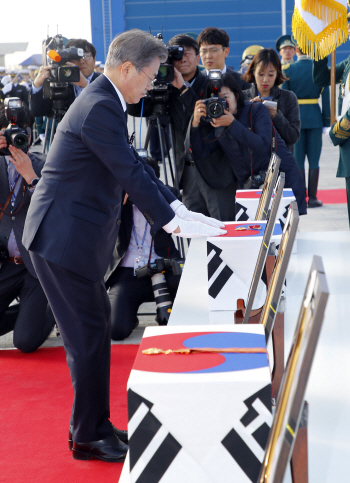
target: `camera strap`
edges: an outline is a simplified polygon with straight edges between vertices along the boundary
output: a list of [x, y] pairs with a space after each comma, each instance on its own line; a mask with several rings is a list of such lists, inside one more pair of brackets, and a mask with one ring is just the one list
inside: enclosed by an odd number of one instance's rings
[[[18, 181], [19, 177], [17, 177], [10, 193], [8, 197], [5, 202], [4, 206], [2, 207], [0, 204], [0, 220], [1, 220], [10, 201], [14, 192], [16, 185]], [[8, 214], [7, 212], [6, 214]]]

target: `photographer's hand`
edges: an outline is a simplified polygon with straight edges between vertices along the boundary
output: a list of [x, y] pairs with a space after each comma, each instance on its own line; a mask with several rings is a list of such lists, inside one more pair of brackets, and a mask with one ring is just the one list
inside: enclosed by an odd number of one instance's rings
[[7, 146], [7, 142], [5, 137], [2, 130], [1, 132], [0, 130], [0, 149], [8, 147]]
[[216, 127], [225, 126], [229, 126], [234, 120], [235, 119], [233, 115], [226, 110], [224, 110], [224, 114], [221, 117], [213, 119], [211, 123], [210, 123], [214, 128]]
[[180, 89], [184, 84], [184, 80], [181, 73], [174, 67], [174, 81], [171, 82], [172, 85], [178, 89]]
[[32, 181], [32, 180], [38, 177], [33, 168], [31, 160], [28, 155], [21, 150], [14, 147], [10, 145], [8, 150], [11, 152], [11, 156], [9, 156], [10, 161], [11, 161], [19, 173], [29, 185]]
[[49, 66], [41, 66], [39, 70], [38, 74], [35, 79], [33, 85], [38, 88], [42, 86], [44, 82], [44, 80], [50, 77], [50, 71], [51, 67]]
[[266, 106], [269, 111], [271, 118], [272, 119], [274, 119], [276, 117], [277, 113], [277, 106], [273, 107]]
[[201, 119], [202, 116], [206, 117], [207, 113], [206, 106], [203, 102], [202, 100], [198, 100], [195, 105], [193, 119], [192, 123], [192, 127], [194, 127], [195, 128], [199, 126]]

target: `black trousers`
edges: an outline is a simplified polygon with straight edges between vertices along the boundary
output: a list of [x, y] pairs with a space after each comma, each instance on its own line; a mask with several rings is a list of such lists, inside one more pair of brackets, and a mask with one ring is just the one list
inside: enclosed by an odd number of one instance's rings
[[112, 434], [112, 427], [109, 421], [110, 414], [109, 403], [110, 368], [110, 306], [105, 286], [103, 281], [95, 282], [89, 280], [44, 259], [36, 254], [30, 253], [36, 271], [54, 313], [63, 341], [74, 391], [74, 398], [70, 425], [73, 425], [73, 440], [79, 443], [100, 440]]
[[[122, 340], [128, 337], [138, 324], [137, 311], [142, 303], [155, 301], [154, 295], [150, 278], [139, 279], [133, 275], [133, 268], [125, 267], [118, 267], [109, 280], [109, 286], [108, 295], [111, 305], [111, 328], [112, 326], [111, 336], [113, 340]], [[167, 272], [165, 276], [169, 291], [170, 297], [173, 303], [175, 298], [180, 279], [180, 275], [175, 275], [171, 272]]]
[[[13, 331], [13, 344], [20, 350], [27, 353], [34, 351], [44, 343], [54, 326], [55, 320], [39, 281], [29, 273], [24, 264], [18, 265], [11, 262], [5, 262], [0, 270], [0, 336]], [[19, 306], [8, 306], [19, 296], [20, 302]]]

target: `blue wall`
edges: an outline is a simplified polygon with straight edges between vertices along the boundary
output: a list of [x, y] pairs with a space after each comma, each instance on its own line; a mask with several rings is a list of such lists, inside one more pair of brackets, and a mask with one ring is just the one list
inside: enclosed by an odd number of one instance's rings
[[[178, 33], [193, 32], [199, 34], [206, 26], [212, 26], [224, 29], [230, 37], [230, 53], [226, 64], [238, 69], [242, 54], [246, 47], [253, 44], [257, 44], [267, 48], [275, 48], [275, 41], [282, 33], [281, 0], [269, 0], [263, 3], [259, 0], [188, 0], [170, 0], [166, 1], [154, 0], [90, 0], [92, 29], [92, 40], [98, 52], [97, 59], [104, 60], [104, 44], [109, 39], [109, 29], [113, 37], [119, 32], [133, 28], [137, 28], [148, 31], [150, 27], [153, 34], [160, 32], [163, 25], [163, 34], [165, 42]], [[287, 33], [291, 34], [291, 23], [294, 6], [294, 0], [286, 0], [286, 15]], [[350, 53], [350, 45], [347, 41], [337, 51], [337, 62], [344, 60]], [[104, 21], [107, 28], [103, 37], [103, 26], [102, 13], [104, 7], [105, 13], [111, 11], [111, 18]]]

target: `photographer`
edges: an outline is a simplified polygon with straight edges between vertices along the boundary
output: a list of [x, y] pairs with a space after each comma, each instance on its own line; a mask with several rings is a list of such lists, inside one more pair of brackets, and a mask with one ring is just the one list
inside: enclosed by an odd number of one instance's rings
[[202, 183], [207, 184], [213, 193], [212, 200], [203, 196], [203, 204], [201, 212], [212, 216], [218, 209], [222, 214], [222, 220], [228, 221], [227, 214], [227, 204], [235, 206], [234, 191], [217, 190], [217, 202], [214, 207], [212, 201], [215, 194], [215, 183], [220, 184], [228, 181], [231, 175], [230, 170], [238, 180], [241, 189], [252, 174], [257, 175], [268, 168], [270, 158], [273, 132], [276, 143], [276, 153], [281, 159], [280, 171], [285, 172], [286, 178], [285, 187], [292, 188], [298, 204], [299, 214], [306, 214], [306, 206], [305, 191], [301, 174], [294, 157], [287, 148], [277, 130], [273, 129], [269, 112], [265, 106], [260, 103], [252, 103], [244, 100], [243, 93], [233, 77], [229, 73], [222, 76], [219, 97], [225, 100], [228, 106], [221, 117], [211, 119], [207, 117], [207, 105], [201, 100], [197, 101], [194, 111], [190, 134], [192, 155], [202, 179]]
[[29, 101], [27, 88], [19, 83], [21, 77], [15, 71], [11, 71], [7, 73], [12, 77], [10, 81], [0, 89], [0, 99], [4, 100], [5, 98], [18, 97], [24, 104], [24, 105], [28, 107], [28, 101]]
[[[65, 46], [66, 49], [73, 47], [84, 49], [84, 56], [79, 60], [73, 60], [67, 65], [75, 65], [79, 67], [80, 71], [80, 81], [69, 83], [68, 88], [68, 95], [65, 103], [66, 111], [80, 93], [81, 93], [84, 88], [96, 79], [101, 74], [94, 72], [96, 56], [96, 49], [91, 43], [84, 39], [70, 39]], [[43, 97], [43, 84], [49, 82], [51, 66], [41, 66], [31, 88], [30, 99], [30, 107], [32, 112], [35, 117], [48, 116], [52, 113], [52, 99]]]
[[[128, 337], [138, 325], [137, 311], [142, 303], [155, 301], [155, 299], [150, 276], [143, 278], [138, 278], [134, 273], [134, 259], [142, 260], [139, 265], [145, 265], [149, 259], [152, 264], [155, 259], [162, 258], [170, 259], [179, 258], [179, 254], [170, 235], [161, 228], [155, 235], [153, 239], [150, 232], [151, 228], [146, 219], [127, 196], [122, 209], [120, 228], [112, 259], [107, 271], [105, 278], [106, 285], [108, 289], [108, 295], [111, 305], [111, 321], [112, 331], [111, 336], [113, 340], [122, 340]], [[172, 271], [166, 271], [165, 277], [171, 300], [174, 301], [181, 275], [174, 275]], [[151, 158], [146, 158], [147, 163], [153, 168], [158, 178], [160, 173], [159, 167], [156, 161]], [[163, 321], [156, 318], [157, 322], [161, 325]]]
[[[32, 154], [27, 155], [25, 152], [10, 145], [8, 149], [11, 155], [1, 155], [1, 153], [8, 144], [2, 130], [0, 136], [0, 268], [0, 336], [13, 330], [13, 344], [23, 352], [31, 352], [37, 349], [48, 337], [54, 325], [55, 321], [35, 272], [28, 252], [22, 245], [22, 237], [24, 225], [32, 194], [39, 179], [44, 160]], [[20, 128], [29, 130], [34, 120], [28, 108], [24, 107], [18, 112], [17, 124]], [[14, 307], [8, 308], [17, 297], [20, 297], [19, 311]]]

